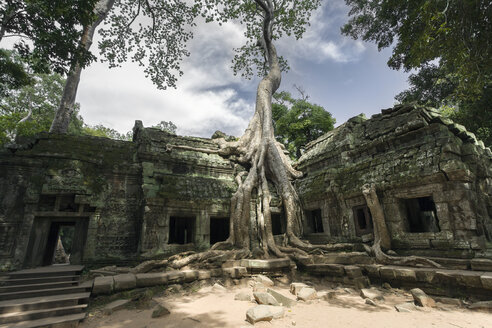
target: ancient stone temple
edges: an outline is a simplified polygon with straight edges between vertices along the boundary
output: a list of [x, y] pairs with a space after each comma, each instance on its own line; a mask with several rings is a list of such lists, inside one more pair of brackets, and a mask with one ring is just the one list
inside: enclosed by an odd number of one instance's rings
[[[145, 128], [137, 120], [132, 143], [94, 137], [62, 136], [45, 134], [20, 142], [18, 147], [0, 150], [0, 269], [7, 270], [52, 264], [60, 234], [70, 234], [70, 263], [75, 264], [102, 265], [135, 262], [144, 258], [161, 257], [187, 250], [207, 249], [211, 244], [228, 238], [230, 197], [236, 188], [234, 174], [239, 168], [230, 161], [207, 151], [219, 148], [211, 139], [177, 136], [152, 128]], [[295, 182], [306, 216], [304, 227], [305, 238], [314, 243], [371, 243], [373, 238], [373, 222], [361, 191], [363, 185], [369, 183], [376, 187], [390, 235], [392, 248], [403, 254], [465, 258], [492, 257], [492, 152], [462, 127], [442, 117], [431, 109], [398, 106], [366, 119], [359, 115], [308, 145], [296, 168], [304, 172], [303, 178]], [[274, 204], [273, 232], [280, 237], [286, 227], [279, 204]], [[186, 146], [205, 149], [199, 152], [176, 146]]]

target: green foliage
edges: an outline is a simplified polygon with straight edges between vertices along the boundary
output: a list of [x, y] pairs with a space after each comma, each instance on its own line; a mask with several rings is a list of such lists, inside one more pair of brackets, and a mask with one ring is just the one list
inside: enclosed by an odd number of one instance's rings
[[16, 1], [8, 0], [0, 2], [0, 42], [4, 37], [13, 36], [21, 36], [21, 40], [14, 44], [14, 48], [20, 53], [23, 58], [29, 61], [29, 65], [36, 73], [46, 73], [50, 70], [60, 73], [66, 73], [71, 65], [78, 63], [83, 66], [89, 63], [94, 57], [78, 44], [82, 34], [82, 27], [91, 23], [94, 19], [93, 9], [97, 0], [32, 0]]
[[177, 128], [177, 126], [171, 121], [161, 121], [160, 123], [154, 126], [151, 127], [156, 128], [157, 128], [161, 130], [172, 134], [176, 134]]
[[309, 142], [318, 138], [334, 128], [335, 120], [330, 113], [320, 106], [309, 102], [307, 97], [296, 99], [292, 98], [291, 94], [287, 92], [281, 92], [274, 95], [276, 102], [272, 104], [273, 117], [276, 137], [278, 141], [283, 143], [289, 151], [292, 157], [300, 157], [304, 146]]
[[391, 68], [409, 70], [415, 68], [423, 67], [437, 60], [441, 69], [446, 72], [453, 72], [456, 84], [453, 93], [462, 98], [476, 98], [481, 94], [487, 84], [492, 73], [492, 26], [490, 17], [492, 17], [492, 3], [488, 0], [465, 0], [461, 1], [445, 0], [423, 0], [403, 1], [381, 0], [345, 0], [350, 9], [350, 20], [342, 29], [342, 33], [357, 38], [377, 43], [379, 49], [394, 45], [393, 52], [388, 64]]
[[112, 139], [128, 141], [131, 141], [133, 137], [133, 133], [134, 132], [130, 131], [125, 134], [122, 134], [115, 130], [111, 128], [106, 127], [101, 124], [99, 124], [94, 126], [86, 125], [83, 126], [82, 131], [83, 134], [88, 135], [99, 137], [103, 137]]
[[190, 56], [186, 48], [186, 43], [194, 35], [185, 27], [194, 25], [194, 20], [198, 13], [198, 7], [189, 5], [184, 1], [179, 0], [171, 1], [147, 0], [120, 0], [115, 3], [115, 7], [108, 16], [106, 26], [100, 30], [103, 40], [98, 44], [104, 59], [112, 67], [118, 67], [130, 57], [133, 62], [145, 67], [144, 72], [159, 89], [164, 89], [168, 86], [175, 87], [177, 79], [175, 74], [183, 75], [179, 64], [183, 57]]
[[0, 99], [8, 96], [11, 90], [16, 90], [24, 86], [31, 85], [33, 81], [30, 76], [19, 57], [15, 52], [2, 49], [0, 49]]
[[[311, 13], [318, 8], [321, 2], [320, 0], [251, 0], [239, 1], [217, 0], [195, 0], [198, 6], [202, 9], [201, 14], [209, 21], [213, 20], [217, 21], [221, 24], [230, 20], [237, 21], [246, 26], [245, 35], [247, 41], [242, 47], [235, 49], [236, 53], [233, 60], [233, 69], [235, 74], [240, 74], [246, 78], [251, 78], [256, 71], [259, 76], [263, 76], [266, 72], [264, 49], [259, 45], [263, 39], [263, 11], [258, 3], [262, 3], [267, 6], [271, 5], [273, 7], [274, 19], [273, 24], [270, 25], [269, 32], [273, 41], [285, 36], [293, 36], [297, 39], [300, 39], [308, 26]], [[281, 67], [284, 71], [288, 69], [287, 63], [280, 55], [279, 59]]]
[[[25, 86], [16, 91], [11, 91], [10, 96], [6, 97], [0, 99], [0, 144], [8, 142], [16, 134], [22, 136], [30, 136], [45, 131], [49, 131], [54, 115], [61, 97], [64, 84], [64, 78], [60, 75], [55, 73], [53, 74], [35, 74], [30, 77], [34, 84]], [[83, 119], [78, 115], [79, 107], [77, 103], [74, 115], [69, 127], [69, 133], [74, 134], [82, 134]], [[18, 122], [29, 114], [29, 110], [33, 113], [31, 119], [21, 123]]]

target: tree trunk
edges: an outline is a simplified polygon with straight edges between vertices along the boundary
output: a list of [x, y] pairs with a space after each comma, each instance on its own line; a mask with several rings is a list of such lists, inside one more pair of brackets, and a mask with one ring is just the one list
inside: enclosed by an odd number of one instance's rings
[[[74, 63], [70, 68], [59, 106], [57, 110], [49, 132], [63, 134], [67, 133], [72, 114], [73, 114], [74, 105], [81, 74], [82, 68], [78, 63]], [[83, 34], [79, 45], [88, 51], [91, 47], [94, 33], [97, 27], [105, 18], [113, 6], [115, 1], [113, 0], [100, 0], [96, 5], [95, 10], [97, 17], [95, 21], [90, 25], [84, 27]]]
[[384, 250], [388, 250], [391, 249], [391, 240], [386, 225], [384, 213], [382, 207], [380, 203], [377, 195], [375, 186], [367, 184], [362, 187], [362, 191], [371, 214], [374, 227], [374, 233], [375, 243], [379, 243], [381, 248]]

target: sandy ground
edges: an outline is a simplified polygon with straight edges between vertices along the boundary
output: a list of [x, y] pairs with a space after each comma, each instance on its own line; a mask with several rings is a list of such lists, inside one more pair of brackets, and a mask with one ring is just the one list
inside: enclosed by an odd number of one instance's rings
[[[389, 291], [381, 289], [384, 293], [384, 301], [378, 301], [377, 306], [367, 305], [355, 290], [338, 288], [334, 299], [327, 300], [323, 299], [316, 300], [309, 303], [300, 302], [290, 309], [286, 308], [285, 317], [281, 319], [275, 319], [270, 322], [256, 322], [255, 327], [345, 327], [356, 328], [360, 327], [375, 328], [393, 327], [404, 328], [408, 327], [463, 328], [473, 327], [484, 328], [492, 328], [492, 313], [473, 311], [453, 305], [437, 303], [437, 308], [425, 308], [407, 313], [398, 313], [393, 305], [413, 300], [408, 292], [394, 289]], [[189, 327], [254, 327], [245, 320], [245, 312], [256, 304], [252, 302], [234, 300], [235, 294], [244, 291], [252, 293], [251, 287], [232, 287], [220, 293], [208, 286], [193, 292], [185, 292], [154, 298], [154, 301], [163, 304], [170, 310], [171, 314], [158, 318], [151, 318], [152, 308], [144, 309], [125, 309], [115, 312], [111, 315], [103, 315], [101, 311], [93, 308], [88, 317], [79, 327], [84, 328], [118, 328], [122, 327], [143, 328], [151, 328], [164, 327], [168, 328]], [[276, 290], [286, 295], [290, 295], [287, 287], [275, 287]], [[315, 286], [318, 292], [334, 290], [327, 287]]]

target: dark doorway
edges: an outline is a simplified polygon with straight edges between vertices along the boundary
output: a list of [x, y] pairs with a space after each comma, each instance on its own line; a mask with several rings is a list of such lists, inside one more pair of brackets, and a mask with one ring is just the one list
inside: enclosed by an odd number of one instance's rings
[[170, 217], [169, 235], [169, 239], [168, 244], [186, 244], [194, 242], [194, 235], [195, 217]]
[[[43, 257], [43, 261], [42, 266], [50, 265], [56, 263], [56, 264], [69, 263], [69, 255], [72, 250], [73, 239], [74, 235], [75, 227], [75, 222], [51, 222], [50, 228], [46, 245]], [[59, 238], [61, 242], [62, 249], [59, 248], [57, 249]], [[69, 252], [67, 252], [65, 245], [69, 246]], [[66, 256], [65, 256], [60, 252], [64, 252]]]
[[356, 233], [357, 236], [361, 236], [372, 232], [373, 230], [373, 226], [372, 217], [370, 212], [367, 206], [363, 205], [365, 206], [358, 206], [353, 208], [354, 221], [355, 225]]
[[35, 267], [45, 265], [50, 265], [54, 263], [67, 263], [67, 261], [55, 261], [55, 255], [59, 238], [67, 255], [71, 264], [80, 264], [82, 261], [85, 244], [87, 236], [88, 226], [88, 218], [73, 218], [61, 217], [57, 218], [47, 217], [35, 217], [31, 232], [25, 260], [24, 267]]
[[210, 244], [212, 245], [216, 243], [221, 241], [225, 241], [229, 236], [230, 229], [229, 224], [229, 218], [227, 217], [211, 217], [210, 220]]
[[307, 212], [307, 219], [308, 227], [311, 233], [322, 233], [324, 232], [322, 220], [321, 209], [316, 209]]
[[435, 204], [431, 196], [423, 197], [411, 199], [404, 199], [405, 206], [407, 214], [408, 227], [408, 231], [413, 233], [424, 232], [439, 232], [440, 230]]
[[272, 234], [275, 235], [281, 235], [285, 233], [286, 231], [286, 226], [285, 217], [283, 214], [279, 213], [273, 213], [271, 214], [272, 228]]

